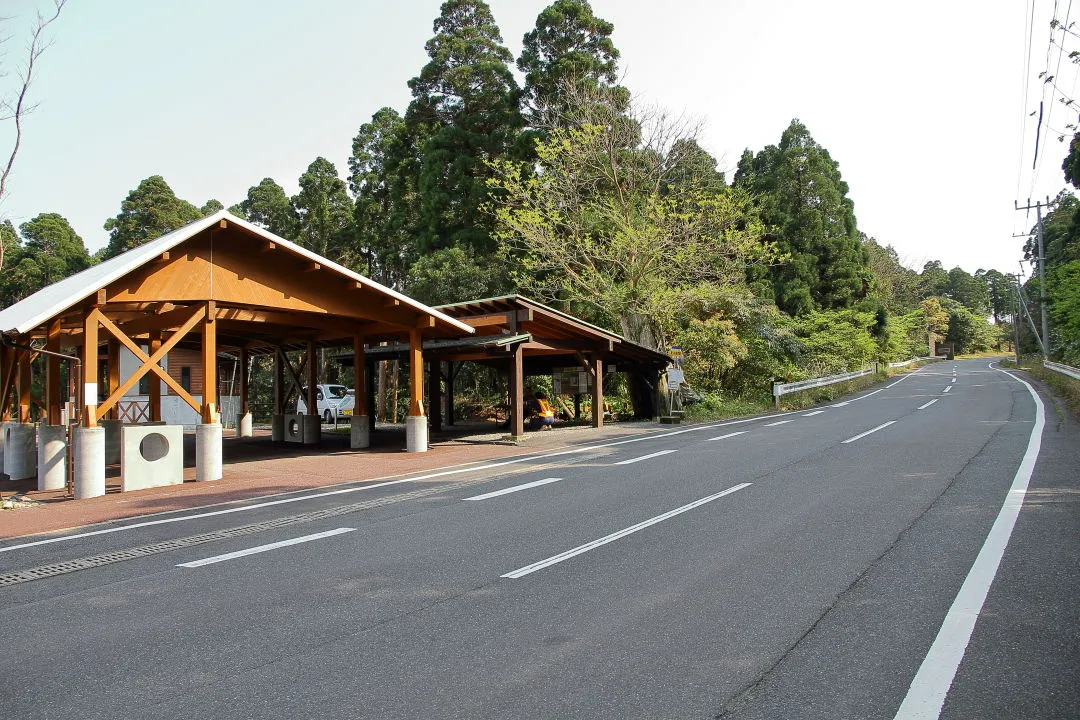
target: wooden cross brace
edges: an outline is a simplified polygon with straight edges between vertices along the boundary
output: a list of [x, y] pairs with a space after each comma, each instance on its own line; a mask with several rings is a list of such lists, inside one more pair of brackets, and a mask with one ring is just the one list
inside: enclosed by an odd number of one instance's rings
[[89, 321], [96, 321], [112, 335], [141, 361], [142, 365], [107, 398], [96, 410], [96, 419], [101, 420], [116, 403], [149, 372], [153, 372], [182, 399], [197, 412], [201, 412], [202, 406], [174, 379], [160, 366], [160, 362], [174, 346], [206, 317], [206, 306], [200, 306], [193, 309], [189, 318], [149, 357], [145, 352], [98, 309], [91, 310]]

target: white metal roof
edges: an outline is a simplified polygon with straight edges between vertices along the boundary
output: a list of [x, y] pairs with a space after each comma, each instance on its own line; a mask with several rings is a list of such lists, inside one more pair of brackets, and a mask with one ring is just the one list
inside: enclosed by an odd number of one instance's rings
[[361, 284], [398, 300], [402, 303], [453, 326], [468, 334], [475, 332], [473, 328], [462, 322], [316, 254], [268, 231], [233, 215], [225, 209], [201, 219], [46, 287], [26, 298], [0, 311], [0, 332], [7, 334], [25, 334], [95, 293], [102, 288], [222, 220], [235, 224], [295, 254], [333, 270]]

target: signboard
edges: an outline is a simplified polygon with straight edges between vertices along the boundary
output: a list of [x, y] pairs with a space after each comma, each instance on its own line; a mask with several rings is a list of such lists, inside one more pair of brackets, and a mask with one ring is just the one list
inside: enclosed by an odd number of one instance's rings
[[591, 375], [580, 368], [555, 368], [552, 373], [553, 381], [553, 392], [558, 395], [570, 395], [589, 392], [591, 385]]
[[686, 382], [682, 368], [672, 367], [667, 370], [667, 381], [669, 388], [674, 388]]

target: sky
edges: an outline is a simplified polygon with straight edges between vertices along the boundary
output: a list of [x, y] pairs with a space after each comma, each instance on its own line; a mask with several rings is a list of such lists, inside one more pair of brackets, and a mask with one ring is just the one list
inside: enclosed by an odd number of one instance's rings
[[[798, 117], [838, 163], [862, 231], [897, 250], [905, 264], [917, 268], [930, 259], [973, 272], [979, 268], [1016, 272], [1024, 239], [1011, 237], [1034, 225], [1034, 213], [1016, 212], [1014, 203], [1054, 196], [1066, 186], [1060, 167], [1076, 117], [1037, 76], [1049, 67], [1059, 89], [1075, 96], [1078, 73], [1067, 52], [1080, 47], [1080, 38], [1050, 28], [1056, 0], [665, 0], [592, 0], [594, 14], [613, 23], [623, 81], [639, 102], [703, 121], [701, 144], [715, 156], [730, 180], [741, 152], [776, 144], [792, 119]], [[319, 155], [331, 160], [344, 179], [353, 136], [375, 111], [387, 105], [403, 112], [411, 99], [407, 84], [428, 60], [424, 47], [441, 4], [440, 0], [186, 0], [71, 0], [49, 33], [53, 43], [41, 58], [31, 95], [38, 108], [26, 121], [23, 142], [0, 214], [18, 225], [45, 211], [65, 215], [92, 252], [108, 242], [103, 222], [117, 214], [126, 195], [148, 176], [161, 174], [179, 196], [201, 207], [211, 197], [231, 206], [267, 176], [294, 194], [302, 171]], [[5, 27], [0, 91], [10, 91], [36, 12], [50, 10], [53, 0], [4, 0]], [[488, 0], [507, 47], [518, 57], [522, 38], [551, 0]], [[13, 136], [10, 122], [0, 125], [0, 153], [9, 154]], [[1035, 170], [1036, 118], [1040, 100], [1044, 102], [1044, 123]], [[1073, 8], [1060, 0], [1059, 21]]]

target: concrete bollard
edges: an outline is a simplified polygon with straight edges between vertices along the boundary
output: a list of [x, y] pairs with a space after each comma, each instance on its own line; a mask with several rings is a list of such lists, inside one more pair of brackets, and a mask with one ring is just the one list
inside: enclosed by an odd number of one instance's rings
[[42, 424], [38, 428], [38, 490], [65, 490], [67, 477], [67, 428], [62, 425], [55, 426]]
[[320, 442], [321, 436], [321, 419], [319, 416], [307, 415], [303, 415], [301, 424], [302, 430], [302, 442], [306, 445], [314, 445]]
[[104, 428], [105, 434], [105, 462], [106, 466], [119, 464], [121, 459], [121, 432], [123, 424], [121, 420], [114, 420], [107, 419], [99, 421], [99, 425]]
[[37, 457], [35, 425], [31, 423], [21, 423], [11, 422], [4, 429], [4, 442], [5, 446], [4, 461], [4, 472], [13, 480], [20, 480], [35, 477], [37, 473]]
[[99, 426], [95, 427], [78, 427], [73, 430], [74, 472], [74, 498], [81, 499], [103, 496], [106, 490], [105, 473], [105, 428]]
[[250, 413], [242, 413], [237, 415], [236, 426], [236, 437], [253, 437], [253, 425], [252, 414]]
[[350, 423], [350, 447], [353, 449], [361, 449], [370, 447], [370, 441], [369, 420], [368, 416], [352, 416]]
[[196, 426], [196, 481], [211, 481], [221, 479], [223, 475], [222, 464], [222, 425], [218, 423], [204, 423]]
[[411, 453], [418, 452], [426, 452], [428, 449], [428, 428], [427, 424], [428, 418], [425, 416], [406, 416], [406, 451]]

